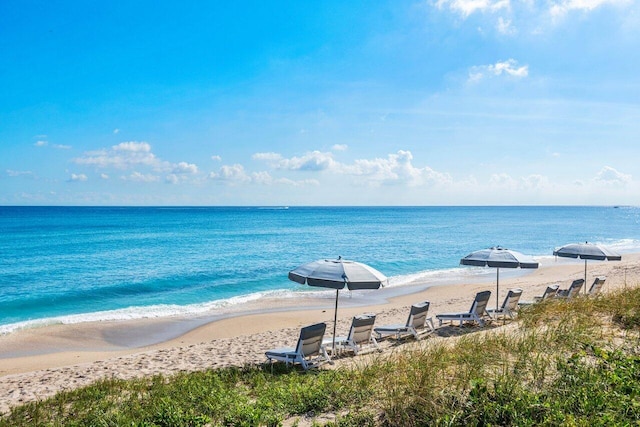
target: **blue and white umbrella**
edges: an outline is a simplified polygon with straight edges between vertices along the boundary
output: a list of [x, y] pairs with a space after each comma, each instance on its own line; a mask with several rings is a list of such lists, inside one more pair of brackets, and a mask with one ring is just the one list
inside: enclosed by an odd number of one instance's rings
[[316, 287], [335, 289], [336, 293], [333, 333], [333, 349], [335, 349], [335, 344], [337, 313], [339, 295], [339, 291], [346, 287], [350, 290], [371, 289], [378, 289], [388, 280], [386, 276], [377, 270], [365, 264], [353, 261], [343, 260], [340, 256], [338, 259], [332, 260], [325, 259], [311, 262], [300, 266], [288, 273], [288, 278], [298, 283]]
[[587, 276], [587, 260], [598, 260], [621, 261], [621, 255], [600, 245], [584, 242], [586, 243], [569, 244], [554, 250], [553, 255], [557, 256], [577, 259], [579, 258], [585, 260], [584, 273], [585, 292], [586, 292]]
[[519, 252], [498, 246], [473, 252], [460, 260], [460, 264], [469, 266], [492, 267], [497, 269], [496, 290], [496, 310], [498, 310], [499, 298], [499, 274], [500, 268], [519, 268], [536, 269], [539, 265], [531, 256], [525, 255]]

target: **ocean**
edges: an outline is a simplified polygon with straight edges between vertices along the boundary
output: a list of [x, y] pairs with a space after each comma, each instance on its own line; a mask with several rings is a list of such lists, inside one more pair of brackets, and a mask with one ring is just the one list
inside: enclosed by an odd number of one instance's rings
[[536, 257], [542, 263], [553, 262], [552, 251], [563, 244], [587, 241], [602, 244], [621, 253], [640, 252], [640, 208], [634, 207], [550, 207], [0, 207], [0, 334], [48, 324], [209, 314], [265, 297], [294, 298], [314, 292], [320, 297], [326, 293], [287, 280], [288, 271], [308, 261], [341, 257], [369, 264], [390, 277], [390, 286], [405, 286], [417, 282], [466, 279], [474, 275], [494, 275], [494, 270], [459, 266], [459, 260], [472, 251], [498, 245]]

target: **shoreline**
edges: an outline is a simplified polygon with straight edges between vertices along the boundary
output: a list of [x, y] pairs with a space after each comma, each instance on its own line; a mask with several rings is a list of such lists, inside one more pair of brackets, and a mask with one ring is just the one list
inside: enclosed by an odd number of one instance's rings
[[[302, 326], [317, 322], [333, 323], [333, 300], [310, 298], [302, 300], [281, 300], [263, 301], [244, 310], [214, 318], [180, 319], [148, 319], [128, 321], [84, 323], [69, 325], [55, 325], [19, 331], [0, 337], [0, 413], [13, 405], [50, 396], [61, 390], [79, 387], [103, 378], [131, 378], [161, 373], [166, 374], [234, 365], [265, 362], [264, 351], [279, 346], [293, 345]], [[430, 315], [453, 311], [467, 311], [477, 291], [492, 290], [490, 306], [495, 304], [495, 275], [489, 279], [464, 283], [435, 285], [427, 282], [408, 286], [400, 292], [394, 287], [369, 292], [376, 297], [341, 297], [338, 312], [338, 333], [345, 333], [353, 315], [369, 312], [377, 313], [376, 324], [405, 322], [409, 305], [426, 299], [431, 302]], [[584, 277], [584, 261], [565, 260], [522, 274], [500, 279], [500, 304], [509, 288], [521, 287], [524, 291], [523, 300], [530, 300], [541, 293], [547, 284], [558, 283], [565, 289], [573, 279]], [[620, 287], [640, 284], [640, 253], [624, 254], [621, 262], [595, 261], [588, 263], [587, 287], [598, 276], [608, 276], [603, 292], [610, 292]], [[167, 339], [141, 346], [127, 346], [122, 343], [154, 341], [154, 334], [176, 335]]]

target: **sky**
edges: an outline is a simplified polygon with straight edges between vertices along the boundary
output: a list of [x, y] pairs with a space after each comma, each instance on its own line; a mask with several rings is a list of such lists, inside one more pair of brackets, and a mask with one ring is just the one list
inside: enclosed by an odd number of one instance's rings
[[570, 0], [286, 1], [111, 1], [107, 2], [4, 0], [0, 4], [0, 205], [184, 206], [345, 205], [640, 205], [640, 2], [629, 0]]

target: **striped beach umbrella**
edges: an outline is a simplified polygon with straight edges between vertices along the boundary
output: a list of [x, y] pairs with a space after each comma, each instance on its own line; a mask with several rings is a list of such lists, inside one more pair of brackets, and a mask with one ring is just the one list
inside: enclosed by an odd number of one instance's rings
[[569, 244], [554, 250], [553, 255], [556, 256], [578, 259], [584, 259], [584, 273], [585, 293], [587, 290], [587, 260], [598, 260], [621, 261], [621, 255], [600, 245], [587, 242], [584, 243]]
[[532, 257], [516, 251], [497, 246], [473, 252], [460, 260], [461, 265], [486, 267], [485, 266], [496, 268], [496, 310], [498, 310], [499, 298], [499, 274], [500, 268], [519, 268], [536, 269], [539, 265]]
[[298, 283], [316, 287], [335, 289], [336, 293], [334, 316], [333, 337], [333, 344], [332, 351], [335, 351], [335, 345], [337, 314], [339, 295], [339, 290], [346, 288], [350, 290], [371, 289], [378, 289], [388, 280], [386, 276], [374, 268], [362, 263], [342, 259], [342, 256], [337, 259], [331, 260], [324, 259], [311, 262], [300, 266], [288, 273], [288, 278]]

